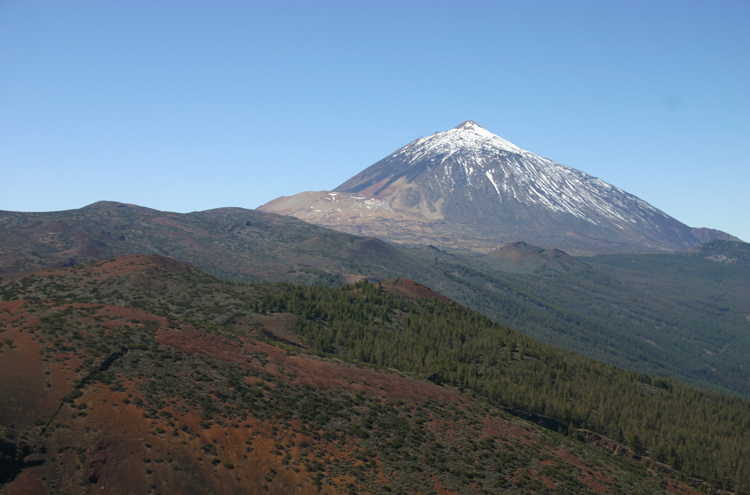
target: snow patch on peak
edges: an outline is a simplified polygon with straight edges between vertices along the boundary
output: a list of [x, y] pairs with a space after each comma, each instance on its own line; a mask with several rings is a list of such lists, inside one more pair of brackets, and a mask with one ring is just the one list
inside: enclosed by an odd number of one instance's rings
[[454, 129], [465, 130], [472, 130], [477, 128], [485, 130], [475, 122], [471, 120], [467, 120], [454, 128]]
[[511, 151], [518, 152], [526, 151], [519, 147], [482, 127], [475, 122], [470, 120], [468, 120], [458, 126], [444, 133], [438, 133], [441, 134], [446, 134], [452, 131], [461, 131], [465, 138], [470, 140], [473, 138], [465, 135], [467, 133], [471, 133], [475, 135], [474, 140], [478, 139], [489, 140], [498, 147]]
[[472, 121], [468, 120], [455, 128], [418, 139], [395, 153], [393, 157], [401, 155], [410, 163], [414, 163], [427, 156], [434, 155], [452, 156], [458, 154], [486, 154], [497, 156], [502, 153], [511, 153], [523, 155], [531, 153], [494, 134]]

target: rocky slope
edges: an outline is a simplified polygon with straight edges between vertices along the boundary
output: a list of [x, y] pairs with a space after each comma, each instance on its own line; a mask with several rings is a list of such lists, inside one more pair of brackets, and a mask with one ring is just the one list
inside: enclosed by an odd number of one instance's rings
[[[271, 313], [267, 307], [296, 301], [300, 290], [285, 286], [224, 284], [186, 265], [156, 256], [128, 256], [84, 265], [2, 277], [0, 371], [6, 379], [0, 381], [0, 490], [4, 495], [67, 493], [267, 493], [272, 494], [421, 493], [618, 493], [622, 492], [694, 494], [701, 483], [680, 473], [615, 440], [590, 431], [571, 432], [567, 437], [510, 415], [493, 403], [473, 400], [458, 389], [420, 378], [420, 373], [386, 370], [321, 352], [309, 336], [296, 332], [295, 320], [324, 321], [292, 310]], [[429, 289], [400, 279], [383, 287], [406, 299], [392, 303], [403, 308], [460, 308], [410, 297], [430, 295]], [[364, 285], [348, 288], [348, 299], [367, 306], [387, 296]], [[509, 356], [507, 366], [527, 375], [530, 369], [523, 356]], [[651, 391], [668, 403], [686, 392], [656, 388]], [[699, 399], [720, 407], [721, 401], [701, 393]], [[395, 307], [390, 314], [395, 323], [404, 316]], [[544, 418], [528, 413], [529, 418], [544, 423]], [[710, 427], [707, 434], [726, 435]]]

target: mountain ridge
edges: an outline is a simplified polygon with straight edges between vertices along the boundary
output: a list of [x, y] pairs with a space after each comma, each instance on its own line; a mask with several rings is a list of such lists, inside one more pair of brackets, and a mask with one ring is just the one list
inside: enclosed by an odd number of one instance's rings
[[[293, 218], [237, 208], [223, 208], [187, 214], [166, 212], [109, 201], [94, 208], [45, 213], [0, 212], [0, 274], [31, 270], [51, 266], [64, 267], [124, 254], [154, 254], [180, 260], [220, 278], [240, 282], [286, 282], [335, 287], [360, 280], [383, 281], [396, 277], [411, 279], [484, 314], [542, 340], [627, 369], [677, 378], [703, 387], [750, 396], [750, 386], [743, 366], [743, 353], [748, 347], [745, 315], [750, 314], [750, 291], [743, 279], [746, 268], [739, 263], [743, 256], [730, 241], [717, 241], [706, 255], [616, 255], [612, 258], [571, 258], [561, 252], [527, 244], [525, 249], [501, 249], [505, 256], [460, 255], [433, 247], [409, 248], [331, 230]], [[738, 259], [737, 264], [725, 265], [714, 261]], [[659, 287], [670, 288], [666, 293], [650, 290]], [[628, 273], [622, 284], [615, 280]], [[656, 333], [653, 321], [661, 321]]]

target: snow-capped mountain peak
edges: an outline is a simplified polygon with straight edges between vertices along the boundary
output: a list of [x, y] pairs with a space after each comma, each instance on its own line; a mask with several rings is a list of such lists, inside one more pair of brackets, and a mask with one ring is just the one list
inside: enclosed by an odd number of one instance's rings
[[[427, 222], [431, 229], [438, 229], [442, 240], [431, 239], [429, 244], [442, 244], [449, 235], [458, 235], [452, 241], [456, 246], [470, 237], [477, 243], [493, 239], [508, 241], [524, 240], [533, 244], [557, 247], [571, 246], [586, 253], [592, 246], [617, 250], [624, 246], [638, 246], [634, 249], [657, 250], [683, 249], [699, 243], [689, 228], [640, 199], [595, 177], [527, 151], [485, 129], [473, 121], [467, 120], [454, 128], [417, 139], [369, 167], [334, 189], [337, 197], [328, 192], [322, 200], [308, 206], [304, 218], [325, 216], [330, 225], [338, 222], [358, 226], [357, 233], [382, 233], [386, 225], [393, 237], [409, 243], [412, 235], [405, 226], [410, 222]], [[297, 211], [297, 200], [305, 203], [306, 199], [292, 197], [286, 205], [276, 204], [269, 211]], [[319, 207], [331, 202], [331, 208]]]
[[416, 161], [430, 154], [443, 154], [450, 155], [460, 152], [505, 151], [515, 153], [522, 153], [527, 152], [514, 144], [494, 134], [472, 121], [468, 120], [454, 128], [443, 132], [439, 132], [427, 137], [421, 138], [403, 148], [401, 152], [409, 156], [410, 161]]
[[363, 171], [335, 189], [340, 192], [364, 193], [390, 204], [418, 208], [423, 214], [452, 221], [489, 225], [505, 222], [508, 216], [513, 219], [516, 231], [523, 220], [539, 224], [541, 217], [551, 224], [567, 224], [571, 230], [604, 229], [615, 233], [641, 226], [650, 232], [649, 236], [660, 237], [658, 224], [670, 224], [680, 231], [688, 228], [642, 200], [595, 177], [527, 151], [487, 130], [470, 119], [454, 128], [416, 140]]
[[451, 137], [457, 133], [451, 131], [460, 131], [461, 135], [464, 139], [471, 140], [471, 133], [474, 135], [476, 140], [486, 139], [491, 141], [496, 145], [519, 151], [522, 149], [512, 143], [494, 134], [471, 120], [467, 120], [458, 126], [444, 133]]

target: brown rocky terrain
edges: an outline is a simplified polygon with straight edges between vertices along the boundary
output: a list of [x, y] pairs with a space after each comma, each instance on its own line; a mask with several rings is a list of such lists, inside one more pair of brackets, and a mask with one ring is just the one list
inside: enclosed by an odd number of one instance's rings
[[386, 281], [382, 286], [389, 292], [403, 296], [409, 299], [425, 298], [426, 299], [435, 299], [450, 303], [454, 302], [448, 298], [419, 283], [406, 279], [397, 278]]
[[[262, 302], [264, 287], [221, 285], [186, 264], [156, 256], [127, 256], [86, 265], [17, 274], [1, 278], [5, 299], [16, 289], [23, 299], [0, 301], [0, 429], [0, 490], [4, 495], [68, 493], [266, 493], [270, 494], [399, 493], [619, 493], [634, 486], [642, 493], [698, 494], [694, 489], [645, 463], [610, 454], [506, 413], [501, 409], [412, 374], [369, 367], [315, 351], [294, 330], [295, 314], [239, 310], [240, 293], [247, 306]], [[440, 297], [423, 286], [403, 279], [384, 285], [400, 297]], [[139, 295], [149, 293], [164, 299], [141, 305]], [[124, 301], [130, 297], [131, 304], [104, 303], [97, 300]], [[204, 284], [208, 292], [194, 292]]]

